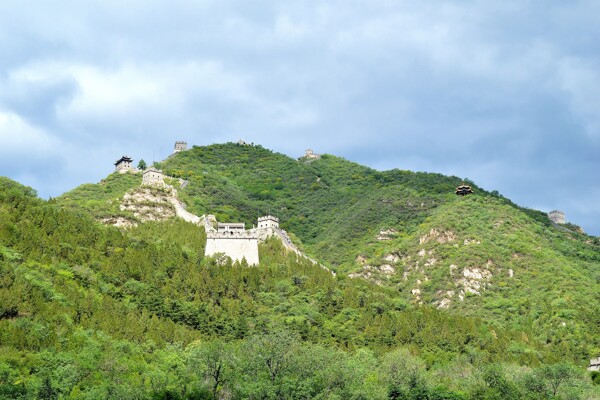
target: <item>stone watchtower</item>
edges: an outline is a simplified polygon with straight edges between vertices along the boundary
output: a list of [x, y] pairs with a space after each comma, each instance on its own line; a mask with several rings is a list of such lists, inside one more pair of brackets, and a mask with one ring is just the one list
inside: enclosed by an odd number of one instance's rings
[[186, 151], [187, 149], [187, 142], [183, 141], [176, 141], [174, 146], [174, 150], [173, 153], [177, 153], [179, 152]]
[[564, 212], [559, 210], [553, 210], [548, 213], [548, 216], [551, 221], [556, 224], [564, 224], [566, 223], [565, 216]]
[[160, 186], [160, 187], [164, 186], [164, 176], [161, 171], [153, 167], [150, 167], [143, 172], [142, 179], [142, 185], [145, 186]]
[[313, 150], [311, 149], [306, 149], [303, 157], [309, 159], [316, 159], [320, 158], [320, 156], [319, 154], [315, 154]]
[[279, 228], [279, 219], [276, 217], [269, 215], [258, 218], [258, 228], [261, 229], [266, 229], [268, 228], [275, 229]]
[[133, 159], [127, 156], [122, 156], [121, 158], [114, 163], [115, 167], [115, 172], [124, 173], [131, 171], [132, 171], [132, 165]]

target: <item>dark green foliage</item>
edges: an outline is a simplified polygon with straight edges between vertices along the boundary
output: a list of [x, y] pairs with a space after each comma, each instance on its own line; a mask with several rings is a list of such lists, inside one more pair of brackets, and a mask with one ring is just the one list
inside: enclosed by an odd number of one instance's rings
[[592, 371], [590, 374], [590, 376], [592, 380], [595, 385], [600, 385], [600, 371]]
[[[397, 274], [376, 284], [330, 272], [285, 251], [276, 239], [260, 245], [261, 267], [253, 268], [204, 256], [205, 234], [201, 228], [178, 220], [146, 224], [124, 231], [98, 225], [93, 219], [119, 215], [119, 197], [142, 181], [140, 175], [114, 174], [98, 185], [84, 185], [58, 199], [44, 202], [30, 189], [0, 178], [0, 398], [289, 399], [396, 399], [595, 398], [592, 380], [573, 367], [598, 352], [600, 261], [596, 240], [576, 232], [557, 230], [540, 211], [520, 209], [498, 194], [485, 192], [470, 183], [476, 194], [459, 199], [452, 193], [461, 179], [399, 170], [380, 172], [328, 155], [311, 162], [297, 161], [258, 147], [227, 144], [192, 149], [169, 158], [161, 165], [168, 174], [190, 181], [179, 193], [195, 214], [216, 213], [220, 220], [241, 220], [249, 224], [268, 211], [280, 217], [284, 228], [300, 239], [306, 251], [340, 272], [358, 269], [357, 256], [377, 267], [386, 253], [398, 255]], [[449, 311], [436, 309], [437, 294], [454, 284], [448, 271], [451, 264], [472, 268], [488, 265], [493, 275], [485, 292], [455, 301]], [[421, 288], [424, 305], [415, 305], [411, 290], [419, 276], [402, 277], [422, 250], [437, 258]], [[454, 233], [454, 241], [421, 240], [434, 230]], [[375, 240], [380, 229], [395, 228], [388, 241]], [[480, 241], [477, 245], [462, 245], [465, 239]], [[508, 279], [508, 269], [515, 270], [515, 277]]]

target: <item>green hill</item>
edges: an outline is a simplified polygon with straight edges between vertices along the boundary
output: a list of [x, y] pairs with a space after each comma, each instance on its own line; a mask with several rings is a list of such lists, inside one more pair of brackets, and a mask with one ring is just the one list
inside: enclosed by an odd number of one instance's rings
[[205, 234], [200, 228], [176, 219], [121, 230], [95, 222], [110, 216], [133, 217], [119, 209], [120, 197], [141, 183], [139, 175], [113, 174], [98, 185], [85, 185], [48, 202], [36, 198], [32, 190], [2, 178], [0, 184], [0, 398], [278, 398], [365, 399], [594, 398], [599, 396], [582, 367], [600, 351], [600, 265], [597, 239], [553, 226], [541, 212], [523, 209], [472, 184], [476, 194], [460, 198], [452, 192], [463, 181], [455, 177], [395, 170], [380, 172], [329, 155], [317, 160], [295, 160], [259, 147], [228, 144], [194, 148], [163, 161], [163, 172], [190, 182], [177, 192], [194, 214], [214, 213], [219, 220], [253, 223], [259, 214], [274, 213], [310, 255], [338, 272], [337, 276], [285, 251], [275, 239], [260, 245], [261, 266], [254, 268], [204, 257]]
[[[296, 160], [257, 146], [229, 144], [192, 148], [168, 158], [161, 165], [166, 174], [187, 180], [189, 184], [178, 192], [195, 214], [215, 214], [220, 221], [243, 221], [250, 225], [262, 214], [271, 213], [280, 217], [282, 227], [300, 240], [305, 251], [337, 272], [369, 280], [395, 290], [396, 296], [410, 303], [422, 303], [489, 320], [502, 326], [527, 327], [535, 339], [570, 347], [581, 359], [600, 351], [600, 240], [552, 224], [544, 213], [519, 207], [496, 193], [489, 193], [470, 183], [476, 193], [465, 197], [455, 196], [454, 190], [463, 180], [434, 174], [395, 170], [381, 172], [329, 155], [314, 160], [304, 159]], [[98, 217], [114, 208], [127, 185], [137, 186], [139, 178], [114, 173], [103, 184], [83, 186], [57, 199], [59, 204], [83, 204], [104, 202], [106, 207], [95, 212]]]

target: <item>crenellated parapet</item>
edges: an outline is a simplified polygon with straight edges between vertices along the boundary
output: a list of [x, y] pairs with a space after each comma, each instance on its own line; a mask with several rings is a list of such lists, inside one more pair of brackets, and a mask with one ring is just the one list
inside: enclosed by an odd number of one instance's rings
[[255, 229], [251, 229], [253, 230], [235, 231], [221, 232], [212, 230], [206, 232], [207, 238], [228, 240], [243, 239], [258, 239], [259, 235]]

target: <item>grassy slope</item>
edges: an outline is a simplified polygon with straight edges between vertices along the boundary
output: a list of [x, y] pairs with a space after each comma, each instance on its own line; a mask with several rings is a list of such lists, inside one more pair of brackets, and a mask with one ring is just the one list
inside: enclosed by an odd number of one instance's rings
[[[185, 393], [187, 385], [205, 387], [205, 375], [189, 373], [198, 367], [194, 349], [220, 337], [240, 345], [243, 366], [259, 356], [247, 345], [275, 327], [282, 327], [298, 335], [303, 344], [301, 350], [347, 360], [342, 349], [351, 350], [361, 367], [369, 348], [383, 355], [369, 363], [372, 367], [364, 379], [348, 361], [349, 377], [334, 382], [353, 381], [358, 388], [368, 383], [383, 393], [356, 398], [384, 398], [387, 382], [377, 366], [391, 355], [390, 350], [403, 345], [430, 366], [432, 386], [442, 383], [458, 392], [489, 390], [476, 371], [492, 362], [515, 362], [533, 366], [556, 360], [581, 363], [592, 339], [581, 335], [590, 329], [581, 322], [572, 338], [587, 347], [562, 346], [560, 342], [537, 340], [526, 323], [513, 324], [517, 329], [505, 329], [502, 318], [484, 319], [407, 305], [397, 297], [397, 291], [341, 276], [337, 278], [307, 262], [285, 256], [279, 243], [273, 240], [261, 246], [261, 268], [215, 264], [214, 260], [203, 259], [204, 234], [200, 228], [178, 220], [149, 224], [123, 232], [96, 224], [87, 216], [32, 197], [32, 191], [0, 177], [0, 377], [0, 398], [53, 398], [57, 396], [77, 398], [178, 398], [163, 391]], [[474, 197], [450, 201], [436, 208], [411, 234], [372, 247], [382, 246], [369, 257], [395, 250], [409, 254], [420, 249], [417, 237], [444, 223], [458, 234], [479, 235], [483, 246], [490, 222], [506, 241], [479, 254], [474, 247], [435, 246], [438, 257], [457, 257], [453, 252], [464, 254], [466, 263], [493, 250], [499, 253], [496, 263], [500, 264], [515, 250], [525, 255], [549, 245], [562, 254], [548, 255], [548, 260], [569, 261], [585, 248], [575, 241], [572, 248], [563, 247], [565, 238], [555, 232], [529, 237], [512, 237], [513, 232], [527, 236], [540, 225], [523, 213], [515, 220], [512, 207], [497, 200]], [[534, 276], [539, 266], [533, 262], [514, 267], [519, 285], [531, 289], [525, 278], [528, 267]], [[251, 370], [249, 381], [238, 386], [239, 398], [249, 398], [244, 390], [253, 390], [257, 374]], [[485, 222], [464, 216], [490, 210], [490, 202], [495, 206]], [[567, 292], [557, 306], [567, 305], [574, 294], [557, 282], [556, 289]], [[584, 378], [577, 382], [592, 394], [592, 389]], [[564, 273], [582, 274], [578, 264]], [[305, 373], [296, 380], [306, 386], [309, 378]], [[590, 274], [597, 273], [593, 260], [589, 262]], [[465, 301], [465, 307], [476, 307], [476, 302]], [[400, 359], [412, 360], [407, 350]], [[526, 376], [531, 371], [524, 369], [517, 373]], [[499, 217], [506, 223], [494, 226]], [[246, 378], [236, 374], [236, 383]], [[306, 362], [313, 371], [313, 359]]]
[[[482, 296], [467, 296], [463, 302], [454, 298], [450, 309], [485, 318], [502, 326], [526, 327], [530, 335], [546, 343], [553, 343], [579, 353], [581, 358], [600, 350], [598, 320], [599, 267], [600, 253], [597, 239], [556, 229], [541, 212], [519, 208], [506, 199], [485, 192], [473, 185], [477, 194], [457, 199], [452, 190], [462, 181], [455, 177], [396, 170], [381, 172], [332, 156], [323, 156], [319, 161], [298, 161], [257, 146], [225, 144], [194, 148], [165, 160], [162, 166], [166, 173], [187, 179], [190, 183], [180, 194], [194, 213], [215, 213], [219, 220], [241, 220], [251, 225], [259, 214], [270, 212], [280, 217], [283, 227], [301, 239], [306, 250], [339, 272], [349, 272], [361, 268], [354, 259], [363, 254], [371, 265], [383, 264], [382, 256], [393, 253], [406, 260], [397, 264], [398, 273], [389, 279], [389, 284], [405, 300], [414, 301], [411, 291], [420, 279], [423, 302], [437, 304], [447, 291], [460, 289], [457, 281], [463, 268], [482, 268], [487, 265], [493, 276]], [[402, 279], [403, 272], [411, 269], [421, 249], [432, 253], [437, 262], [422, 274], [410, 273], [407, 280]], [[432, 230], [453, 232], [457, 239], [451, 243], [439, 243], [435, 239], [421, 245], [418, 241]], [[381, 242], [375, 239], [379, 229], [393, 228], [399, 231], [394, 240]], [[449, 265], [457, 265], [459, 276], [449, 274]], [[90, 186], [85, 198], [97, 198]], [[480, 244], [463, 245], [466, 238]], [[508, 269], [513, 269], [514, 277], [509, 279]], [[525, 350], [517, 347], [512, 350], [517, 353]], [[113, 179], [130, 179], [117, 176]]]
[[206, 212], [215, 213], [220, 220], [242, 220], [247, 223], [255, 221], [258, 214], [270, 212], [279, 216], [283, 227], [301, 239], [308, 251], [337, 270], [346, 271], [351, 269], [355, 256], [369, 239], [375, 237], [379, 229], [394, 226], [410, 234], [435, 207], [453, 198], [453, 190], [461, 181], [455, 177], [395, 170], [384, 173], [329, 155], [310, 162], [298, 161], [259, 147], [226, 144], [195, 148], [164, 161], [165, 172], [191, 181], [184, 191], [192, 211], [201, 214]]
[[[531, 337], [580, 353], [582, 358], [587, 354], [594, 354], [600, 350], [600, 254], [597, 244], [588, 237], [572, 232], [563, 232], [550, 225], [542, 224], [499, 198], [473, 196], [456, 199], [436, 209], [419, 228], [415, 235], [388, 242], [371, 252], [370, 261], [381, 263], [380, 257], [384, 254], [394, 253], [404, 258], [399, 267], [399, 271], [391, 283], [410, 298], [410, 289], [420, 287], [424, 303], [434, 303], [444, 297], [443, 292], [460, 290], [463, 268], [489, 270], [493, 275], [486, 290], [481, 296], [467, 295], [464, 301], [459, 301], [454, 295], [451, 308], [460, 313], [479, 316], [503, 326], [530, 327]], [[423, 241], [433, 229], [442, 232], [452, 232], [457, 237], [450, 242], [441, 243], [434, 239]], [[426, 252], [426, 258], [436, 258], [436, 264], [424, 267], [423, 272], [414, 272], [415, 262], [423, 266], [422, 250]], [[425, 281], [425, 275], [430, 279], [418, 287], [415, 280]], [[409, 271], [408, 280], [401, 279], [403, 271]], [[450, 273], [450, 265], [456, 266], [454, 274]], [[524, 349], [514, 348], [515, 353]]]
[[134, 219], [131, 214], [119, 209], [120, 200], [125, 193], [129, 190], [140, 185], [142, 178], [141, 174], [126, 174], [112, 173], [104, 179], [99, 184], [84, 184], [56, 198], [55, 201], [62, 206], [74, 210], [83, 210], [98, 219], [115, 216], [123, 216], [129, 218]]
[[[428, 308], [414, 308], [396, 300], [393, 290], [346, 278], [337, 279], [328, 272], [292, 255], [287, 255], [275, 239], [261, 246], [261, 268], [248, 268], [242, 265], [218, 265], [212, 260], [202, 258], [205, 238], [201, 228], [178, 220], [161, 223], [151, 223], [123, 232], [111, 227], [100, 226], [88, 218], [24, 194], [18, 186], [0, 179], [0, 217], [0, 342], [0, 354], [3, 346], [28, 351], [76, 349], [81, 344], [75, 337], [83, 332], [102, 332], [114, 339], [141, 344], [150, 341], [161, 346], [170, 343], [188, 344], [201, 337], [239, 339], [275, 326], [284, 326], [298, 333], [305, 341], [354, 349], [366, 346], [381, 350], [398, 345], [413, 345], [431, 364], [449, 359], [456, 353], [478, 349], [473, 356], [483, 360], [522, 360], [519, 356], [507, 359], [504, 347], [513, 342], [526, 346], [519, 331], [498, 330], [498, 340], [488, 344], [489, 329], [478, 319], [451, 315]], [[538, 362], [548, 357], [540, 344], [532, 343], [531, 348], [540, 357], [521, 361]], [[437, 337], [432, 331], [445, 332]]]

